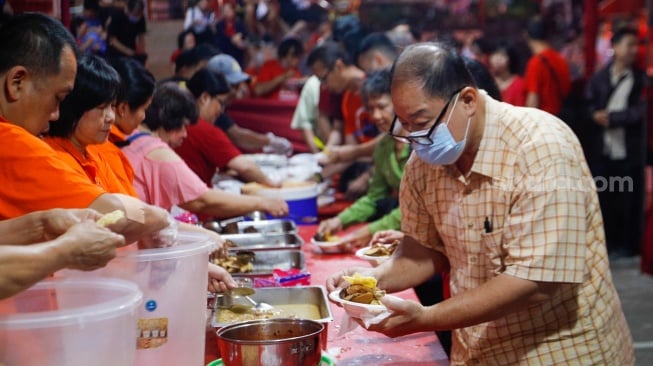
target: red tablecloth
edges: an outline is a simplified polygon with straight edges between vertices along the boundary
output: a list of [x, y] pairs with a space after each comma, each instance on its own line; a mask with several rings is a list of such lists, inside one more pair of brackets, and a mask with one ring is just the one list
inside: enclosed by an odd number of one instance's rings
[[235, 123], [242, 127], [250, 129], [257, 132], [264, 133], [271, 132], [278, 136], [287, 138], [292, 144], [295, 153], [304, 153], [310, 151], [300, 130], [295, 130], [290, 127], [291, 122], [297, 102], [271, 99], [251, 98], [236, 100], [229, 106], [228, 113]]
[[[379, 333], [371, 332], [359, 327], [352, 331], [341, 336], [338, 335], [342, 318], [345, 313], [341, 307], [331, 303], [331, 309], [335, 320], [328, 325], [328, 336], [327, 351], [334, 358], [339, 366], [354, 365], [408, 365], [412, 366], [425, 365], [437, 366], [450, 364], [434, 332], [425, 332], [397, 338], [389, 338]], [[307, 226], [299, 226], [299, 234], [306, 242], [303, 248], [307, 269], [311, 272], [311, 285], [324, 285], [328, 276], [341, 269], [353, 267], [368, 266], [368, 262], [358, 258], [351, 254], [320, 254], [314, 253], [310, 240], [317, 230], [316, 224]], [[207, 348], [207, 360], [215, 359], [215, 334], [207, 334]], [[407, 290], [394, 295], [407, 299], [418, 301], [413, 290]]]

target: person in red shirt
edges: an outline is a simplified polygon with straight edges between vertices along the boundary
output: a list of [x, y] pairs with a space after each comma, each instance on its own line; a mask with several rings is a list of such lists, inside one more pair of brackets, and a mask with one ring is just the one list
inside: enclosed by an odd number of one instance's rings
[[[277, 50], [277, 59], [270, 60], [264, 63], [257, 75], [255, 85], [253, 85], [253, 94], [258, 97], [277, 99], [280, 97], [280, 91], [285, 88], [292, 91], [292, 85], [288, 85], [292, 79], [301, 79], [301, 73], [298, 68], [302, 56], [304, 51], [302, 43], [298, 39], [292, 38], [287, 38], [281, 42]], [[294, 90], [295, 94], [298, 91]]]
[[544, 23], [541, 18], [535, 17], [529, 23], [527, 29], [527, 39], [529, 47], [533, 54], [526, 67], [525, 82], [527, 93], [526, 106], [541, 109], [555, 115], [561, 112], [564, 100], [571, 90], [571, 83], [569, 67], [567, 61], [555, 50], [551, 46], [547, 40], [547, 31]]
[[199, 118], [197, 123], [186, 127], [187, 135], [182, 144], [174, 150], [186, 163], [208, 186], [212, 185], [211, 180], [217, 170], [233, 170], [244, 182], [256, 182], [267, 185], [275, 186], [277, 182], [272, 182], [260, 169], [255, 162], [243, 155], [232, 142], [224, 131], [210, 122], [215, 120], [222, 112], [231, 87], [222, 74], [215, 73], [206, 69], [201, 69], [186, 84], [187, 88], [195, 97], [199, 113]]
[[499, 44], [494, 48], [489, 57], [489, 70], [493, 77], [501, 93], [501, 101], [517, 106], [524, 106], [526, 102], [526, 92], [524, 79], [518, 75], [518, 62], [517, 55], [513, 47], [507, 44]]

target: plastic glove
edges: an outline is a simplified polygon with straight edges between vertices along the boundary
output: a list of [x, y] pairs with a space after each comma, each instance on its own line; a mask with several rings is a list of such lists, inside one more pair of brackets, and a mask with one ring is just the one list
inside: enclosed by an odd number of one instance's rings
[[292, 145], [288, 139], [281, 137], [277, 136], [268, 131], [267, 136], [269, 139], [269, 144], [263, 147], [263, 153], [273, 153], [285, 155], [291, 155], [293, 150]]

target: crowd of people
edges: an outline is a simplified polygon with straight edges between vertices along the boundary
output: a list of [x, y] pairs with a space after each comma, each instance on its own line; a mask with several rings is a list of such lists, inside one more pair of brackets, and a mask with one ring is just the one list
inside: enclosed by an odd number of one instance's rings
[[[250, 98], [296, 102], [296, 110], [287, 127], [301, 131], [310, 152], [321, 153], [322, 179], [331, 179], [352, 206], [320, 224], [317, 232], [334, 234], [354, 224], [363, 224], [342, 238], [351, 247], [398, 240], [402, 243], [392, 259], [377, 268], [336, 269], [326, 284], [330, 292], [343, 284], [343, 276], [357, 272], [377, 277], [380, 288], [393, 292], [414, 287], [422, 304], [401, 300], [383, 300], [393, 315], [368, 329], [394, 337], [420, 331], [436, 331], [453, 363], [545, 364], [576, 360], [580, 363], [633, 364], [632, 342], [609, 271], [609, 257], [638, 256], [643, 238], [645, 144], [643, 91], [646, 74], [638, 68], [638, 33], [628, 27], [614, 27], [611, 39], [612, 59], [591, 78], [581, 96], [574, 95], [569, 61], [550, 44], [547, 23], [537, 16], [527, 24], [525, 40], [532, 57], [521, 61], [512, 38], [494, 42], [472, 52], [450, 38], [425, 39], [404, 23], [386, 32], [367, 32], [356, 17], [357, 1], [335, 1], [330, 9], [318, 2], [266, 1], [225, 2], [218, 10], [207, 0], [191, 1], [171, 59], [175, 74], [157, 81], [146, 69], [144, 0], [115, 1], [116, 7], [85, 0], [83, 17], [72, 22], [70, 33], [55, 20], [40, 14], [16, 15], [0, 27], [0, 48], [8, 55], [0, 60], [0, 135], [5, 142], [0, 149], [0, 171], [7, 185], [0, 195], [0, 262], [4, 263], [0, 297], [10, 296], [61, 268], [96, 269], [111, 260], [117, 248], [137, 241], [143, 247], [170, 245], [171, 230], [204, 230], [175, 221], [169, 212], [177, 208], [195, 214], [201, 220], [232, 217], [260, 210], [278, 218], [288, 215], [288, 205], [281, 199], [234, 195], [212, 187], [214, 174], [227, 171], [241, 180], [279, 188], [281, 182], [269, 178], [242, 150], [291, 155], [292, 146], [286, 137], [247, 130], [229, 117], [228, 106], [237, 99]], [[210, 265], [211, 290], [224, 290], [236, 285], [226, 271]], [[108, 228], [97, 227], [93, 220], [118, 208], [126, 217]], [[596, 181], [629, 178], [630, 185], [600, 189]], [[444, 299], [442, 283], [451, 287], [451, 298]], [[220, 245], [224, 242], [215, 233], [206, 231]]]

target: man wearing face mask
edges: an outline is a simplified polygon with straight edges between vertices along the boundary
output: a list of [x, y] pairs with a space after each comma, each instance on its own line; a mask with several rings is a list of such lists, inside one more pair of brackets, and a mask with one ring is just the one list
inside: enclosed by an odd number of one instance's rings
[[453, 329], [452, 365], [485, 364], [513, 365], [573, 364], [632, 365], [634, 361], [632, 339], [610, 274], [601, 214], [595, 187], [580, 145], [573, 133], [561, 120], [541, 110], [515, 107], [495, 100], [477, 88], [462, 59], [441, 44], [426, 43], [408, 47], [393, 65], [392, 98], [397, 117], [389, 133], [400, 141], [409, 142], [415, 152], [406, 165], [400, 191], [403, 240], [392, 259], [375, 268], [354, 268], [334, 275], [326, 282], [330, 292], [343, 285], [342, 275], [356, 272], [377, 277], [379, 289], [394, 292], [416, 286], [437, 272], [450, 271], [451, 298], [432, 306], [424, 307], [413, 301], [382, 298], [392, 315], [369, 329], [393, 337], [421, 331]]
[[131, 57], [136, 59], [145, 64], [147, 57], [145, 45], [146, 22], [144, 16], [144, 9], [145, 5], [143, 0], [129, 0], [126, 7], [123, 12], [117, 11], [111, 16], [107, 30], [108, 47], [107, 50], [107, 57], [111, 58], [122, 57]]

